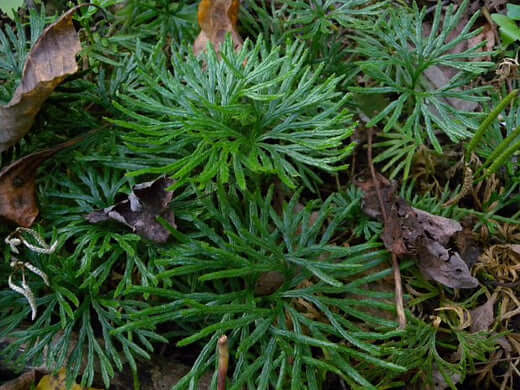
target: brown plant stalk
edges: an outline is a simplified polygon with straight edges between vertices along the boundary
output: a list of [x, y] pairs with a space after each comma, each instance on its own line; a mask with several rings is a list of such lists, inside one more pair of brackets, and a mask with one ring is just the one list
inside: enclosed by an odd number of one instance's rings
[[[406, 317], [404, 307], [402, 280], [398, 260], [396, 254], [392, 251], [392, 263], [395, 286], [395, 301], [398, 320], [399, 325], [399, 329], [406, 329]], [[372, 157], [372, 148], [373, 128], [368, 128], [368, 148], [367, 153], [368, 163], [373, 182], [374, 182], [376, 192], [384, 223], [386, 226], [388, 220], [381, 193], [378, 179], [375, 172]]]

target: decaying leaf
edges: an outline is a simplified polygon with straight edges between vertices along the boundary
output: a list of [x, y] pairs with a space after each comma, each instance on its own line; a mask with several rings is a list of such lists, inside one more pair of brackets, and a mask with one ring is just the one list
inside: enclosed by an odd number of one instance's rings
[[33, 384], [37, 381], [42, 374], [35, 370], [31, 370], [24, 373], [17, 378], [10, 381], [0, 386], [0, 390], [29, 390]]
[[[458, 253], [447, 246], [455, 233], [462, 230], [462, 226], [456, 221], [435, 215], [413, 208], [405, 201], [396, 195], [396, 186], [383, 176], [377, 175], [382, 202], [387, 219], [382, 238], [386, 248], [397, 256], [407, 255], [416, 257], [420, 270], [426, 277], [453, 288], [472, 288], [478, 285], [477, 280], [471, 276], [469, 269]], [[375, 186], [372, 180], [356, 183], [365, 192], [363, 209], [366, 214], [374, 218], [383, 219]]]
[[[67, 390], [66, 381], [66, 373], [65, 369], [61, 369], [57, 374], [50, 374], [43, 377], [37, 385], [36, 390]], [[75, 384], [69, 389], [74, 390], [83, 390], [86, 389], [77, 384]], [[99, 390], [101, 389], [89, 388], [86, 390]]]
[[279, 289], [284, 282], [285, 278], [283, 274], [279, 272], [275, 271], [268, 271], [270, 272], [263, 273], [258, 279], [255, 285], [255, 296], [266, 296], [272, 294]]
[[482, 305], [477, 307], [470, 311], [471, 319], [471, 324], [470, 328], [471, 332], [488, 331], [495, 319], [494, 312], [494, 305], [496, 301], [497, 295], [495, 292], [488, 300], [487, 302]]
[[482, 253], [481, 244], [475, 239], [474, 234], [472, 230], [472, 223], [470, 218], [462, 222], [463, 230], [455, 233], [454, 237], [456, 244], [456, 246], [460, 254], [464, 261], [471, 269], [477, 262]]
[[240, 3], [240, 0], [202, 0], [199, 5], [198, 12], [198, 21], [201, 28], [201, 32], [195, 41], [193, 50], [196, 56], [206, 50], [208, 42], [211, 42], [218, 53], [221, 44], [225, 41], [226, 33], [230, 33], [236, 49], [240, 49], [243, 42], [237, 30], [238, 15]]
[[438, 282], [448, 287], [455, 288], [473, 288], [478, 286], [478, 282], [475, 278], [471, 276], [469, 269], [457, 252], [447, 249], [437, 242], [430, 239], [424, 238], [421, 243], [417, 253], [418, 263], [419, 268], [425, 276]]
[[30, 129], [38, 112], [47, 98], [53, 91], [67, 76], [75, 73], [79, 69], [74, 56], [81, 50], [79, 37], [72, 23], [72, 18], [78, 7], [74, 7], [63, 15], [58, 21], [46, 28], [30, 52], [24, 66], [22, 79], [11, 100], [6, 106], [0, 106], [0, 152], [4, 151], [19, 141]]
[[36, 196], [36, 186], [35, 181], [37, 168], [45, 161], [59, 151], [76, 143], [83, 138], [79, 137], [56, 146], [56, 147], [31, 154], [20, 159], [11, 164], [0, 171], [0, 216], [17, 224], [24, 227], [31, 227], [39, 213]]
[[129, 227], [137, 234], [150, 240], [158, 243], [162, 243], [166, 242], [170, 234], [156, 219], [159, 216], [165, 219], [170, 225], [175, 227], [174, 212], [167, 207], [171, 201], [173, 193], [165, 189], [173, 184], [173, 180], [163, 177], [154, 181], [142, 183], [134, 186], [133, 190], [126, 200], [120, 202], [103, 210], [90, 213], [85, 218], [92, 223], [97, 223], [109, 220], [115, 220]]

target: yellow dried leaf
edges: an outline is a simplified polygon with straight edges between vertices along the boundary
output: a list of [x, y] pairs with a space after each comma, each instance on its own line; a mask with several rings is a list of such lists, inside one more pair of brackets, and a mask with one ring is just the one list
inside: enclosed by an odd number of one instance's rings
[[194, 44], [194, 54], [198, 55], [206, 49], [208, 42], [213, 44], [218, 53], [221, 44], [225, 41], [226, 33], [230, 33], [236, 49], [239, 49], [242, 45], [242, 40], [238, 33], [236, 27], [238, 20], [238, 16], [240, 0], [202, 0], [199, 5], [198, 12], [198, 21], [201, 28], [201, 31]]
[[[36, 390], [67, 390], [66, 383], [66, 369], [62, 369], [56, 374], [50, 374], [43, 377], [37, 385]], [[74, 384], [70, 390], [84, 390], [84, 388], [77, 384]], [[100, 390], [102, 389], [89, 388], [86, 390]]]

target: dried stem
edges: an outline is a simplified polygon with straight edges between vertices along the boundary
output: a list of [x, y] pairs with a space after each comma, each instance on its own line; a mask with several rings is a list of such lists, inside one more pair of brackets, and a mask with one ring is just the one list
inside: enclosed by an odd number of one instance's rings
[[[399, 325], [399, 329], [406, 329], [406, 317], [404, 307], [403, 291], [401, 275], [398, 260], [396, 254], [392, 252], [392, 262], [395, 287], [395, 302]], [[388, 221], [380, 189], [379, 182], [375, 172], [372, 157], [372, 148], [373, 128], [368, 128], [368, 152], [367, 154], [369, 167], [374, 184], [379, 204], [383, 218], [384, 224], [386, 227]]]
[[392, 260], [393, 272], [395, 284], [395, 294], [396, 308], [399, 326], [399, 329], [406, 329], [406, 317], [404, 307], [403, 290], [400, 270], [398, 260], [396, 254], [392, 252]]
[[226, 335], [223, 335], [218, 341], [219, 366], [218, 373], [218, 385], [217, 390], [226, 390], [226, 380], [229, 362], [229, 352], [228, 339]]

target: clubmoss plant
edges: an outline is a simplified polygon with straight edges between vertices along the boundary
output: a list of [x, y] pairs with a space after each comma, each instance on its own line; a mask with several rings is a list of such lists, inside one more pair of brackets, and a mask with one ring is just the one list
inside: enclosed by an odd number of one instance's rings
[[[466, 49], [459, 53], [450, 52], [454, 47], [478, 35], [482, 28], [471, 30], [479, 14], [475, 13], [459, 33], [453, 39], [449, 38], [450, 33], [457, 28], [469, 2], [465, 0], [455, 12], [451, 4], [444, 14], [441, 1], [436, 7], [430, 31], [426, 32], [424, 26], [427, 8], [419, 9], [415, 2], [411, 9], [395, 8], [390, 7], [386, 9], [380, 25], [370, 33], [365, 31], [358, 39], [358, 46], [353, 50], [366, 59], [358, 63], [369, 84], [367, 87], [354, 87], [350, 89], [358, 93], [378, 95], [394, 94], [396, 98], [368, 122], [367, 126], [373, 126], [384, 120], [383, 130], [389, 141], [381, 143], [377, 147], [393, 147], [398, 149], [391, 153], [387, 148], [384, 160], [391, 160], [386, 169], [398, 162], [399, 169], [404, 169], [404, 177], [407, 178], [412, 157], [415, 151], [413, 139], [420, 144], [431, 144], [437, 152], [442, 153], [439, 132], [443, 133], [454, 143], [470, 138], [479, 125], [480, 114], [462, 109], [453, 104], [454, 100], [479, 103], [489, 100], [483, 94], [487, 87], [471, 87], [471, 82], [492, 67], [494, 63], [477, 60], [490, 53], [482, 52], [483, 43]], [[434, 86], [425, 75], [428, 70], [440, 66], [450, 67], [457, 72], [442, 86]]]
[[31, 9], [28, 20], [28, 29], [29, 33], [27, 33], [21, 20], [17, 16], [15, 19], [15, 30], [8, 24], [4, 27], [0, 27], [0, 104], [6, 104], [10, 99], [16, 87], [22, 76], [24, 63], [29, 51], [43, 31], [46, 20], [43, 5], [40, 13]]
[[[148, 303], [123, 298], [120, 293], [135, 283], [146, 286], [156, 283], [154, 267], [147, 263], [154, 256], [140, 237], [123, 230], [119, 232], [104, 226], [88, 224], [83, 215], [84, 211], [107, 206], [114, 202], [115, 196], [127, 183], [127, 179], [105, 169], [101, 175], [79, 168], [72, 176], [78, 180], [48, 180], [55, 183], [55, 191], [46, 191], [45, 197], [52, 200], [52, 207], [44, 200], [45, 218], [55, 226], [51, 239], [59, 242], [55, 255], [42, 255], [26, 250], [19, 257], [41, 269], [48, 277], [51, 286], [46, 287], [39, 277], [27, 273], [28, 283], [34, 294], [39, 313], [35, 322], [28, 324], [24, 322], [31, 310], [24, 297], [11, 290], [0, 290], [0, 337], [10, 337], [15, 341], [1, 352], [5, 358], [23, 366], [27, 364], [37, 365], [43, 363], [51, 369], [63, 367], [67, 361], [71, 379], [81, 375], [83, 385], [91, 386], [96, 372], [100, 374], [107, 389], [116, 370], [121, 370], [124, 363], [137, 370], [136, 357], [148, 358], [154, 349], [152, 343], [167, 341], [161, 335], [143, 329], [123, 334], [114, 335], [111, 331], [125, 324], [129, 314], [148, 307]], [[13, 270], [6, 267], [2, 274], [0, 283], [4, 281]], [[63, 247], [72, 244], [74, 248], [71, 254]], [[120, 274], [119, 278], [113, 279], [113, 273]], [[7, 254], [5, 258], [8, 262], [11, 257]], [[135, 273], [140, 275], [136, 281]]]
[[345, 159], [355, 146], [346, 139], [353, 133], [351, 117], [343, 107], [348, 96], [335, 89], [341, 78], [333, 75], [321, 80], [321, 66], [314, 70], [304, 64], [306, 53], [302, 44], [296, 43], [289, 44], [283, 53], [279, 48], [268, 50], [262, 38], [255, 43], [246, 42], [241, 52], [235, 53], [229, 40], [220, 54], [222, 59], [210, 48], [207, 54], [198, 59], [188, 52], [174, 54], [170, 65], [161, 57], [154, 63], [140, 69], [141, 85], [120, 98], [122, 104], [114, 103], [130, 120], [116, 120], [112, 122], [132, 131], [123, 137], [132, 147], [145, 151], [150, 144], [160, 157], [160, 146], [180, 142], [185, 145], [187, 154], [168, 166], [136, 171], [135, 175], [147, 173], [166, 174], [177, 180], [178, 187], [188, 180], [203, 186], [211, 182], [226, 183], [233, 182], [243, 191], [247, 186], [246, 179], [267, 175], [276, 177], [293, 189], [300, 178], [309, 183], [310, 167], [332, 172], [346, 168]]
[[[131, 316], [134, 320], [117, 330], [116, 335], [135, 329], [151, 328], [166, 322], [173, 322], [177, 330], [171, 334], [179, 347], [205, 340], [206, 344], [189, 374], [173, 388], [178, 389], [197, 388], [197, 382], [203, 372], [214, 367], [216, 342], [220, 334], [228, 333], [233, 364], [230, 389], [250, 388], [265, 389], [272, 387], [298, 389], [302, 388], [321, 389], [327, 372], [335, 373], [350, 383], [369, 389], [376, 388], [357, 367], [360, 363], [363, 370], [376, 366], [382, 376], [400, 372], [405, 368], [392, 363], [386, 350], [369, 341], [390, 339], [399, 335], [395, 322], [381, 317], [377, 312], [393, 312], [393, 305], [380, 299], [390, 299], [392, 294], [372, 292], [365, 285], [385, 277], [391, 270], [385, 269], [375, 274], [367, 274], [387, 260], [378, 243], [372, 242], [345, 248], [332, 244], [331, 240], [357, 204], [353, 202], [339, 212], [332, 213], [335, 195], [321, 203], [311, 202], [304, 206], [298, 204], [299, 194], [294, 195], [279, 216], [272, 206], [273, 186], [265, 197], [258, 192], [242, 196], [237, 193], [228, 194], [220, 187], [214, 202], [206, 196], [205, 207], [210, 213], [206, 222], [194, 219], [197, 239], [176, 233], [180, 243], [175, 247], [162, 250], [156, 263], [165, 269], [157, 275], [158, 287], [136, 287], [126, 290], [125, 295], [150, 294], [166, 299], [165, 303], [137, 312]], [[270, 279], [277, 283], [274, 289], [258, 289]], [[318, 212], [317, 220], [310, 219], [313, 211]], [[346, 344], [336, 342], [340, 339], [346, 340]]]
[[[491, 180], [483, 180], [478, 205], [471, 198], [445, 208], [455, 189], [432, 169], [411, 169], [418, 150], [433, 149], [460, 158], [460, 143], [471, 138], [488, 113], [486, 90], [475, 80], [491, 68], [479, 46], [452, 54], [451, 49], [479, 34], [474, 15], [452, 41], [448, 37], [462, 19], [468, 0], [457, 9], [440, 3], [432, 12], [399, 2], [352, 0], [275, 1], [243, 0], [237, 28], [246, 43], [238, 52], [228, 40], [217, 55], [211, 46], [198, 59], [192, 55], [198, 0], [95, 0], [98, 7], [81, 7], [74, 16], [81, 38], [80, 71], [63, 82], [44, 104], [31, 131], [16, 147], [0, 155], [1, 168], [22, 156], [95, 129], [80, 143], [55, 155], [37, 170], [37, 189], [40, 217], [33, 227], [48, 242], [58, 241], [54, 254], [37, 254], [25, 248], [18, 257], [46, 273], [50, 285], [35, 274], [25, 273], [39, 310], [33, 323], [27, 298], [9, 288], [12, 254], [4, 239], [17, 227], [0, 223], [0, 334], [2, 363], [7, 357], [20, 368], [44, 363], [51, 369], [67, 368], [70, 384], [78, 376], [84, 386], [109, 387], [119, 370], [138, 379], [143, 358], [182, 356], [191, 369], [173, 388], [197, 390], [203, 375], [213, 374], [211, 389], [217, 389], [217, 340], [225, 333], [231, 346], [227, 389], [328, 390], [332, 388], [373, 389], [408, 388], [411, 381], [423, 390], [434, 376], [470, 378], [497, 342], [492, 332], [470, 333], [451, 311], [434, 309], [450, 304], [470, 311], [482, 302], [487, 286], [473, 292], [455, 291], [424, 279], [412, 260], [400, 259], [408, 323], [407, 330], [396, 330], [393, 280], [388, 253], [379, 237], [384, 227], [362, 212], [363, 193], [350, 184], [366, 165], [361, 147], [353, 159], [353, 131], [362, 143], [364, 127], [379, 126], [385, 131], [374, 139], [376, 169], [413, 178], [397, 185], [403, 198], [416, 207], [457, 220], [476, 215], [491, 239], [501, 226], [519, 224], [519, 174], [513, 150]], [[134, 185], [163, 176], [174, 178], [172, 208], [176, 227], [158, 219], [171, 234], [165, 244], [152, 243], [113, 220], [91, 225], [84, 216], [128, 197]], [[0, 101], [8, 101], [20, 77], [26, 55], [46, 24], [56, 19], [33, 10], [0, 31]], [[517, 147], [518, 108], [517, 101], [504, 110], [505, 126], [494, 120], [474, 151], [485, 160], [514, 138]], [[444, 87], [432, 86], [426, 72], [442, 65], [458, 72]], [[360, 93], [374, 109], [383, 100], [383, 109], [369, 110], [367, 126], [358, 125], [353, 118]], [[455, 108], [452, 99], [481, 104], [482, 112]], [[436, 192], [422, 193], [430, 178], [435, 179]]]

